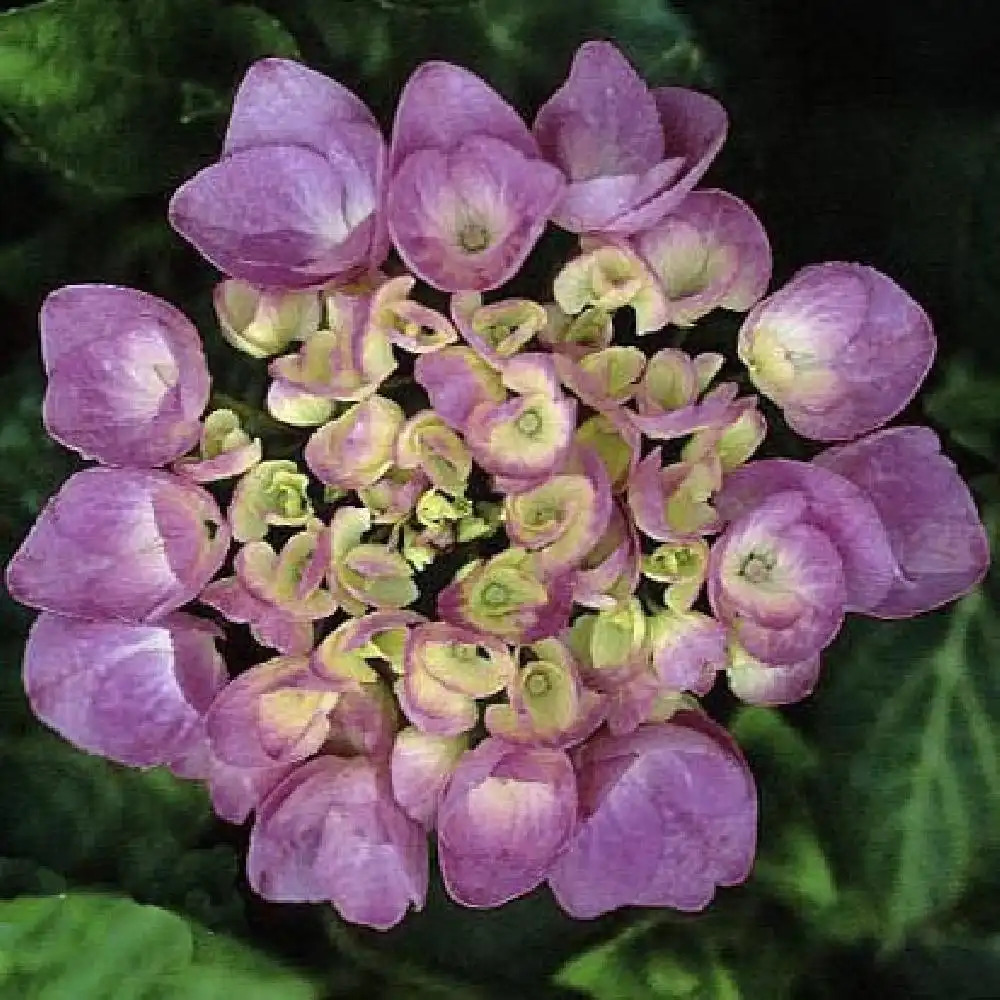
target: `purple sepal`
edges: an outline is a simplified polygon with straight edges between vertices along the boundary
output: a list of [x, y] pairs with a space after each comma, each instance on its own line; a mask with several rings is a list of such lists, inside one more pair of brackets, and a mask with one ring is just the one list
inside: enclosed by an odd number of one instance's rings
[[662, 88], [651, 92], [622, 54], [611, 43], [598, 41], [585, 43], [576, 52], [567, 81], [541, 108], [534, 122], [534, 133], [545, 156], [565, 173], [570, 184], [552, 216], [555, 223], [572, 232], [630, 234], [654, 225], [683, 200], [705, 172], [724, 141], [728, 122], [723, 107], [707, 95], [679, 88]]
[[200, 602], [220, 612], [231, 622], [249, 625], [252, 636], [262, 645], [290, 655], [301, 655], [309, 653], [313, 646], [314, 632], [311, 618], [297, 617], [288, 611], [253, 594], [239, 578], [234, 576], [213, 581], [197, 596]]
[[210, 377], [197, 330], [181, 312], [157, 297], [133, 289], [109, 285], [69, 285], [47, 296], [40, 313], [42, 353], [48, 381], [42, 412], [47, 430], [53, 438], [87, 458], [115, 466], [153, 467], [167, 464], [192, 448], [200, 435], [200, 418], [209, 398]]
[[407, 156], [392, 178], [387, 197], [387, 218], [392, 240], [407, 267], [427, 283], [444, 291], [483, 290], [494, 289], [513, 277], [543, 232], [550, 211], [562, 191], [563, 181], [558, 170], [541, 160], [527, 156], [504, 141], [473, 134], [451, 150], [424, 149]]
[[384, 931], [401, 921], [411, 906], [419, 911], [425, 902], [428, 880], [427, 846], [424, 831], [393, 802], [386, 770], [361, 757], [347, 759], [325, 755], [295, 769], [263, 800], [251, 835], [247, 867], [250, 884], [263, 898], [276, 902], [331, 902], [343, 919]]
[[717, 307], [742, 312], [751, 308], [765, 292], [770, 279], [772, 262], [771, 249], [765, 230], [757, 217], [745, 203], [724, 191], [700, 190], [690, 194], [657, 225], [636, 235], [630, 243], [660, 281], [667, 299], [670, 322], [688, 327]]
[[788, 459], [767, 459], [750, 462], [726, 475], [721, 490], [715, 497], [715, 508], [724, 521], [732, 521], [750, 512], [774, 494], [791, 490], [805, 495], [809, 499], [805, 519], [825, 534], [836, 548], [841, 558], [846, 588], [846, 611], [867, 613], [884, 601], [893, 579], [894, 559], [889, 536], [876, 507], [862, 490], [842, 476], [815, 465]]
[[39, 718], [79, 748], [137, 768], [165, 765], [185, 777], [206, 777], [209, 763], [203, 715], [227, 680], [225, 666], [214, 645], [220, 634], [210, 623], [182, 613], [167, 616], [155, 624], [141, 625], [85, 621], [43, 612], [31, 627], [24, 658], [24, 685], [33, 711]]
[[846, 441], [876, 429], [900, 412], [914, 396], [929, 370], [937, 347], [931, 321], [920, 305], [884, 273], [860, 264], [831, 262], [800, 269], [785, 286], [758, 304], [747, 316], [739, 333], [738, 350], [758, 388], [780, 406], [789, 425], [801, 436], [820, 441]]
[[800, 701], [810, 695], [819, 679], [821, 664], [819, 654], [798, 663], [779, 665], [765, 663], [739, 650], [733, 652], [727, 674], [729, 688], [737, 698], [750, 704], [766, 706], [779, 706]]
[[335, 82], [288, 60], [266, 59], [252, 65], [237, 93], [222, 160], [201, 171], [175, 191], [169, 206], [170, 224], [207, 259], [228, 275], [262, 287], [302, 288], [320, 285], [329, 279], [368, 270], [380, 265], [388, 250], [380, 206], [386, 148], [376, 123], [360, 101]]
[[344, 688], [314, 674], [305, 655], [274, 658], [251, 668], [235, 678], [221, 690], [207, 712], [206, 725], [213, 755], [223, 763], [240, 768], [267, 768], [286, 765], [306, 759], [320, 748], [331, 732], [330, 714]]
[[816, 457], [818, 465], [849, 480], [871, 500], [883, 522], [892, 552], [892, 583], [880, 601], [867, 609], [868, 613], [879, 618], [905, 618], [933, 609], [956, 599], [980, 582], [988, 569], [990, 558], [988, 538], [972, 498], [951, 460], [941, 453], [938, 437], [927, 427], [904, 427], [884, 429], [852, 444], [829, 449]]
[[726, 663], [726, 630], [720, 623], [710, 616], [697, 612], [674, 612], [668, 609], [649, 620], [649, 626], [652, 636], [651, 652], [652, 666], [662, 687], [672, 691], [690, 691], [704, 696], [713, 686], [716, 674]]
[[490, 736], [463, 757], [452, 776], [438, 810], [438, 844], [442, 876], [449, 895], [463, 905], [478, 908], [498, 906], [530, 891], [543, 882], [577, 825], [576, 779], [568, 756], [561, 750], [516, 746]]
[[757, 817], [756, 789], [745, 761], [725, 731], [693, 713], [679, 713], [670, 722], [643, 726], [628, 736], [599, 736], [583, 747], [577, 757], [582, 825], [548, 878], [559, 905], [574, 917], [588, 919], [623, 906], [665, 906], [684, 911], [699, 911], [709, 904], [717, 886], [733, 886], [746, 879], [754, 859]]
[[711, 549], [708, 570], [708, 596], [714, 614], [731, 629], [738, 642], [753, 656], [773, 664], [792, 665], [814, 656], [832, 642], [843, 623], [846, 594], [842, 559], [828, 535], [809, 521], [809, 502], [806, 494], [792, 491], [777, 493], [729, 525]]
[[263, 768], [241, 768], [226, 764], [212, 756], [210, 763], [207, 781], [213, 809], [217, 816], [227, 822], [239, 825], [245, 822], [251, 813], [277, 784], [295, 768], [296, 764]]
[[169, 474], [158, 471], [92, 468], [74, 474], [44, 508], [6, 569], [7, 588], [15, 599], [28, 606], [73, 617], [138, 623], [161, 617], [193, 599], [223, 563], [229, 546], [230, 532], [212, 496], [203, 489]]

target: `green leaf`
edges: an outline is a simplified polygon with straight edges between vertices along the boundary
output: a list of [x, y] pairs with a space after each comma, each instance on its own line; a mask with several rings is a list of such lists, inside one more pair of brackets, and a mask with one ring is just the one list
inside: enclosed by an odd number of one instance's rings
[[1000, 408], [996, 405], [1000, 396], [1000, 373], [984, 369], [970, 353], [956, 358], [946, 365], [935, 389], [924, 398], [925, 409], [931, 418], [950, 432], [956, 442], [983, 457], [996, 463], [1000, 456]]
[[950, 1000], [979, 1000], [1000, 996], [1000, 935], [985, 940], [954, 938], [918, 942], [907, 948], [894, 967], [906, 984], [910, 1000], [937, 1000], [946, 996]]
[[32, 997], [41, 1000], [214, 1000], [238, 996], [243, 1000], [318, 1000], [319, 990], [308, 979], [237, 943], [206, 934], [171, 912], [121, 898], [84, 894], [65, 894], [48, 897], [26, 897], [0, 903], [0, 989], [4, 996]]
[[492, 910], [476, 910], [458, 905], [445, 895], [439, 873], [433, 872], [426, 907], [421, 912], [410, 914], [401, 926], [384, 933], [370, 932], [344, 924], [332, 914], [327, 928], [336, 946], [358, 964], [384, 965], [400, 974], [421, 968], [464, 984], [506, 984], [517, 994], [545, 980], [575, 952], [615, 933], [623, 924], [622, 914], [585, 922], [570, 919], [557, 905], [546, 887]]
[[[773, 1000], [789, 998], [810, 957], [793, 927], [781, 924], [778, 914], [757, 909], [754, 904], [717, 903], [704, 914], [686, 916], [663, 911], [639, 921], [613, 940], [573, 958], [559, 972], [554, 983], [579, 991], [595, 1000], [758, 1000], [761, 996]], [[754, 932], [763, 923], [772, 933], [763, 939]]]
[[[206, 845], [215, 823], [204, 788], [198, 783], [181, 781], [162, 769], [141, 771], [124, 768], [76, 749], [31, 721], [32, 730], [25, 737], [0, 739], [0, 772], [4, 773], [5, 807], [0, 816], [0, 855], [45, 868], [78, 884], [116, 885], [139, 899], [181, 909], [213, 927], [241, 930], [244, 919], [242, 899], [234, 892], [240, 864], [229, 845]], [[4, 664], [4, 670], [16, 669], [16, 664]]]
[[1000, 836], [1000, 676], [995, 666], [1000, 660], [1000, 625], [985, 589], [968, 596], [951, 609], [906, 622], [854, 621], [845, 639], [828, 656], [827, 676], [816, 697], [820, 737], [827, 765], [823, 773], [830, 808], [826, 827], [839, 841], [842, 872], [868, 889], [870, 909], [879, 916], [885, 946], [897, 947], [909, 930], [959, 899]]
[[267, 54], [295, 56], [298, 47], [276, 19], [249, 4], [223, 8], [210, 0], [145, 0], [140, 6], [129, 0], [49, 0], [0, 15], [0, 116], [42, 161], [66, 177], [99, 191], [122, 194], [167, 190], [216, 152], [233, 87], [250, 61]]
[[[304, 40], [308, 32], [318, 36], [320, 47], [309, 61], [352, 86], [388, 121], [400, 89], [409, 73], [422, 61], [436, 57], [466, 66], [481, 75], [530, 116], [565, 78], [574, 49], [584, 41], [595, 38], [613, 38], [655, 84], [706, 81], [710, 76], [705, 55], [676, 4], [662, 0], [577, 0], [573, 4], [539, 3], [535, 0], [424, 0], [416, 3], [399, 0], [301, 0], [285, 18]], [[355, 30], [344, 32], [343, 24], [350, 22]]]
[[[41, 414], [43, 378], [39, 361], [33, 356], [0, 379], [0, 395], [6, 404], [0, 416], [0, 453], [5, 457], [0, 466], [0, 540], [7, 541], [36, 516], [42, 505], [74, 464], [69, 454], [47, 437], [42, 425]], [[5, 548], [0, 554], [5, 558], [8, 552]]]

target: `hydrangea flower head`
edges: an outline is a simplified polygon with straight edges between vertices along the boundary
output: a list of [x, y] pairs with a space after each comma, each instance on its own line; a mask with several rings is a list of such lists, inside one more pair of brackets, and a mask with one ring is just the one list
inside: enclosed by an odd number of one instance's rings
[[[584, 920], [629, 905], [695, 911], [750, 875], [757, 843], [757, 790], [745, 758], [699, 701], [720, 684], [748, 704], [781, 705], [822, 690], [822, 665], [847, 614], [906, 618], [954, 600], [979, 582], [988, 562], [987, 539], [969, 491], [928, 427], [883, 427], [916, 393], [935, 351], [926, 313], [890, 278], [860, 264], [814, 264], [767, 297], [772, 251], [761, 221], [741, 199], [699, 184], [726, 136], [726, 113], [712, 97], [679, 88], [650, 89], [614, 45], [590, 41], [577, 52], [567, 79], [528, 125], [485, 81], [456, 65], [424, 63], [404, 85], [388, 142], [363, 102], [343, 86], [295, 62], [271, 58], [252, 65], [238, 90], [220, 158], [181, 186], [169, 205], [173, 227], [223, 273], [212, 297], [221, 337], [259, 367], [261, 392], [249, 400], [215, 396], [197, 329], [171, 305], [135, 289], [72, 285], [50, 294], [41, 312], [46, 428], [89, 462], [50, 499], [5, 571], [10, 594], [40, 613], [24, 651], [24, 686], [37, 717], [83, 751], [205, 782], [219, 817], [238, 824], [253, 818], [246, 872], [253, 891], [270, 901], [328, 903], [346, 920], [386, 930], [426, 902], [431, 836], [446, 892], [465, 907], [495, 907], [534, 891], [550, 891], [566, 913]], [[551, 222], [580, 239], [528, 296], [532, 250]], [[805, 461], [776, 457], [769, 425], [784, 424], [810, 439], [839, 443]], [[747, 314], [727, 353], [705, 349], [700, 323], [720, 310]], [[779, 409], [764, 415], [750, 384]]]

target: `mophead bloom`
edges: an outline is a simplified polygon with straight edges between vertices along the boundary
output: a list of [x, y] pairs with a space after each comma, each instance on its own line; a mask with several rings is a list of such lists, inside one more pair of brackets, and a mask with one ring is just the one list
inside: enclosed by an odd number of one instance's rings
[[576, 755], [581, 821], [571, 841], [548, 875], [548, 882], [561, 906], [574, 917], [591, 918], [622, 906], [666, 906], [685, 911], [700, 911], [710, 902], [717, 886], [737, 885], [747, 877], [755, 852], [757, 805], [755, 785], [745, 761], [726, 733], [702, 717], [684, 713], [669, 722], [644, 726], [628, 736], [599, 735]]
[[387, 207], [388, 223], [393, 243], [407, 266], [427, 283], [445, 291], [488, 290], [503, 284], [517, 271], [537, 241], [565, 184], [559, 171], [541, 158], [537, 145], [520, 117], [487, 83], [465, 69], [442, 62], [426, 62], [409, 78], [401, 96], [393, 127]]
[[220, 159], [184, 183], [171, 198], [169, 213], [172, 226], [225, 275], [259, 286], [291, 289], [306, 288], [378, 267], [389, 251], [381, 206], [386, 147], [377, 123], [362, 101], [340, 84], [295, 62], [270, 57], [251, 65], [237, 92]]
[[[388, 149], [370, 111], [343, 86], [290, 60], [264, 59], [250, 67], [238, 90], [220, 159], [180, 186], [169, 206], [172, 225], [225, 275], [212, 297], [222, 338], [259, 371], [222, 382], [247, 386], [246, 399], [214, 394], [196, 329], [169, 304], [139, 291], [103, 285], [66, 286], [47, 298], [41, 318], [48, 432], [97, 466], [74, 474], [44, 508], [5, 572], [11, 595], [40, 612], [25, 649], [24, 686], [37, 717], [84, 751], [205, 782], [221, 819], [251, 823], [248, 884], [267, 901], [330, 903], [345, 920], [385, 931], [425, 904], [430, 834], [447, 894], [465, 907], [497, 907], [547, 884], [566, 913], [585, 920], [630, 905], [695, 910], [749, 875], [756, 843], [757, 789], [738, 747], [699, 707], [721, 682], [743, 703], [780, 706], [809, 696], [846, 613], [903, 618], [954, 600], [982, 579], [988, 560], [987, 537], [967, 488], [928, 428], [877, 429], [910, 401], [934, 356], [934, 336], [924, 311], [885, 275], [857, 263], [808, 267], [767, 299], [771, 244], [753, 209], [729, 193], [695, 189], [726, 136], [727, 114], [713, 98], [682, 88], [650, 89], [610, 42], [586, 42], [530, 131], [517, 112], [479, 76], [441, 61], [417, 66], [400, 96]], [[786, 437], [715, 352], [681, 349], [716, 335], [689, 329], [717, 308], [746, 313], [737, 348], [754, 384], [803, 436], [842, 443], [804, 462], [775, 456]], [[533, 292], [523, 266], [550, 221], [580, 237]]]
[[889, 277], [864, 265], [833, 262], [805, 268], [748, 314], [739, 334], [739, 353], [758, 389], [780, 406], [789, 425], [802, 436], [822, 441], [850, 440], [879, 427], [901, 411], [917, 392], [932, 362], [937, 345], [930, 320], [922, 308]]
[[630, 234], [654, 225], [679, 204], [701, 179], [725, 139], [728, 117], [720, 104], [706, 95], [677, 87], [649, 89], [617, 48], [607, 42], [595, 41], [582, 44], [574, 57], [568, 78], [539, 111], [532, 130], [544, 155], [565, 174], [568, 184], [551, 217], [558, 225], [572, 232]]
[[200, 439], [200, 418], [208, 402], [210, 378], [197, 329], [180, 311], [159, 298], [140, 291], [111, 285], [71, 285], [59, 289], [45, 298], [40, 317], [42, 356], [48, 380], [43, 410], [45, 425], [49, 435], [87, 458], [114, 466], [160, 467], [183, 455]]
[[6, 583], [12, 597], [29, 607], [85, 619], [141, 623], [157, 619], [191, 601], [221, 566], [229, 547], [230, 531], [212, 496], [200, 487], [178, 477], [160, 471], [92, 468], [74, 474], [45, 506], [28, 535], [7, 566]]

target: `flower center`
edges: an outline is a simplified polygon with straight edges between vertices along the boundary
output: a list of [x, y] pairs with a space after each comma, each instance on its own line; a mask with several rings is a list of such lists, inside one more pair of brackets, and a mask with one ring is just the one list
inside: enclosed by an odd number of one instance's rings
[[465, 253], [474, 254], [484, 251], [491, 245], [492, 235], [488, 227], [480, 222], [470, 221], [461, 226], [457, 235], [458, 245]]
[[510, 592], [507, 586], [501, 583], [493, 581], [489, 583], [483, 590], [481, 596], [481, 600], [484, 605], [489, 608], [501, 608], [507, 605], [510, 600]]
[[528, 409], [518, 417], [515, 422], [515, 426], [518, 431], [525, 436], [531, 438], [537, 437], [542, 430], [543, 422], [541, 417], [536, 409]]
[[533, 670], [528, 673], [524, 683], [525, 689], [530, 696], [535, 698], [543, 696], [551, 690], [552, 686], [550, 679], [545, 671], [541, 670]]
[[534, 511], [531, 520], [535, 526], [543, 526], [562, 519], [563, 513], [562, 509], [554, 503], [541, 503]]
[[775, 555], [769, 554], [750, 553], [742, 562], [740, 566], [739, 574], [750, 583], [756, 585], [764, 584], [769, 582], [777, 561]]

